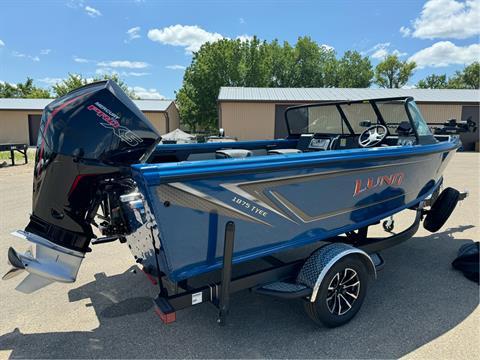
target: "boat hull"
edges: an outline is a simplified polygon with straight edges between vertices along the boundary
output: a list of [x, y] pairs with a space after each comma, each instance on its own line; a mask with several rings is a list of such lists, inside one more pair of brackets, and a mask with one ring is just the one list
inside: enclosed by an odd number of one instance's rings
[[[295, 156], [276, 157], [268, 156], [251, 159], [204, 161], [172, 165], [133, 165], [134, 176], [145, 199], [148, 210], [156, 221], [160, 251], [158, 257], [160, 269], [174, 282], [220, 268], [225, 224], [234, 220], [236, 227], [233, 263], [236, 263], [321, 241], [345, 232], [369, 225], [404, 209], [416, 205], [435, 190], [441, 181], [443, 170], [458, 145], [454, 143], [439, 143], [432, 145], [406, 148], [396, 147], [303, 154]], [[144, 241], [137, 235], [133, 242]]]

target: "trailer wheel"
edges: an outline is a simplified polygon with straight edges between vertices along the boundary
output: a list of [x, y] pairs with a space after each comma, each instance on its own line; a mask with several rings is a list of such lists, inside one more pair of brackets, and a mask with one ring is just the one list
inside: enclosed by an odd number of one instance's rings
[[431, 232], [435, 232], [439, 230], [445, 223], [448, 219], [454, 210], [459, 200], [460, 193], [455, 189], [448, 187], [440, 194], [433, 204], [428, 212], [426, 217], [423, 223], [424, 228]]
[[369, 271], [363, 262], [355, 256], [347, 256], [333, 265], [326, 275], [321, 284], [314, 303], [309, 301], [305, 302], [305, 309], [309, 317], [317, 323], [329, 327], [338, 327], [350, 321], [357, 313], [360, 309], [366, 295], [369, 278]]

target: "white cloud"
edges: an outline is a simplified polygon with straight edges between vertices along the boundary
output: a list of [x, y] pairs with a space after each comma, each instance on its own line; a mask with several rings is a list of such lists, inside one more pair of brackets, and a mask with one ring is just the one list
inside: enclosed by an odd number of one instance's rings
[[107, 67], [103, 67], [101, 68], [97, 68], [95, 71], [96, 74], [98, 75], [102, 75], [109, 74], [107, 75], [117, 74], [118, 76], [118, 72], [111, 68]]
[[147, 89], [142, 87], [136, 86], [134, 87], [130, 87], [129, 89], [130, 91], [134, 91], [136, 95], [142, 99], [165, 99], [165, 97], [158, 92], [157, 89], [153, 88]]
[[405, 36], [411, 35], [412, 37], [425, 39], [444, 38], [450, 38], [463, 39], [478, 35], [480, 34], [480, 0], [468, 0], [464, 1], [448, 0], [428, 0], [424, 5], [421, 13], [419, 17], [412, 21], [412, 29], [402, 26], [399, 31]]
[[244, 34], [242, 35], [240, 35], [236, 37], [236, 39], [241, 41], [242, 42], [252, 41], [254, 37], [250, 35]]
[[56, 78], [46, 77], [45, 78], [37, 79], [38, 82], [44, 83], [50, 86], [55, 85], [57, 83], [62, 81], [64, 79], [60, 78]]
[[82, 8], [84, 5], [84, 0], [69, 0], [66, 2], [66, 6], [73, 9]]
[[420, 50], [409, 58], [409, 61], [415, 61], [418, 67], [418, 68], [431, 67], [443, 67], [451, 65], [464, 65], [472, 63], [480, 58], [480, 44], [474, 44], [466, 46], [457, 46], [449, 41], [440, 41], [427, 48]]
[[391, 44], [390, 42], [387, 42], [383, 43], [379, 43], [374, 46], [361, 54], [365, 54], [363, 55], [370, 54], [371, 58], [379, 60], [383, 60], [386, 56], [390, 55], [395, 55], [398, 57], [402, 57], [408, 55], [406, 54], [408, 53], [399, 51], [398, 49], [390, 50]]
[[325, 50], [330, 51], [334, 51], [335, 49], [334, 47], [327, 44], [323, 44], [319, 46]]
[[403, 37], [407, 37], [411, 35], [411, 29], [407, 27], [403, 26], [401, 26], [399, 30]]
[[75, 62], [80, 63], [88, 63], [92, 61], [84, 58], [83, 58], [75, 56], [74, 55], [73, 59]]
[[402, 52], [396, 49], [392, 51], [392, 55], [394, 55], [398, 57], [402, 57], [408, 55], [408, 53], [406, 52]]
[[239, 23], [241, 24], [245, 24], [246, 23], [244, 18], [242, 17], [239, 18]]
[[16, 51], [12, 51], [12, 55], [15, 57], [23, 58], [26, 57], [26, 54], [20, 53]]
[[371, 56], [372, 58], [377, 59], [384, 59], [388, 54], [388, 50], [384, 48], [383, 48], [376, 50]]
[[0, 38], [0, 47], [1, 47], [5, 46], [5, 44]]
[[191, 53], [199, 50], [202, 44], [209, 42], [214, 42], [224, 38], [221, 34], [209, 32], [195, 25], [196, 26], [182, 25], [178, 24], [160, 29], [150, 29], [148, 32], [148, 38], [153, 41], [168, 45], [185, 47], [186, 53]]
[[138, 61], [116, 60], [114, 61], [102, 61], [96, 64], [99, 65], [97, 66], [104, 67], [120, 68], [141, 69], [146, 68], [150, 65], [148, 63], [139, 61]]
[[13, 87], [13, 88], [17, 88], [17, 84], [13, 83], [0, 80], [0, 84], [7, 84]]
[[88, 16], [89, 16], [93, 18], [100, 16], [102, 16], [102, 13], [98, 10], [94, 8], [89, 6], [85, 6], [84, 8]]
[[129, 76], [137, 77], [146, 76], [151, 74], [147, 72], [122, 71], [120, 72], [110, 67], [100, 67], [102, 68], [97, 68], [95, 72], [98, 75], [117, 75], [121, 77], [131, 77]]
[[138, 77], [150, 75], [150, 73], [146, 72], [122, 72], [121, 75], [124, 76], [131, 76]]
[[127, 30], [126, 35], [127, 33], [127, 38], [125, 41], [126, 43], [141, 37], [140, 32], [141, 28], [138, 26], [136, 27], [134, 27]]
[[22, 53], [19, 52], [14, 50], [10, 53], [15, 57], [29, 59], [35, 62], [39, 62], [40, 60], [41, 59], [37, 56], [34, 56]]
[[172, 70], [185, 70], [186, 68], [186, 66], [175, 64], [173, 65], [167, 65], [166, 68]]
[[40, 55], [48, 55], [51, 51], [51, 49], [43, 49], [40, 51]]
[[371, 57], [375, 59], [381, 59], [385, 58], [388, 54], [388, 47], [389, 49], [391, 43], [388, 42], [384, 43], [379, 43], [377, 44], [367, 51], [367, 53], [371, 53]]

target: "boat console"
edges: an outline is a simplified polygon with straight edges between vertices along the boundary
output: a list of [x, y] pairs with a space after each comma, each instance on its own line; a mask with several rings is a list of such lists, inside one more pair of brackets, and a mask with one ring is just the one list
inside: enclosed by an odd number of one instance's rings
[[[201, 144], [166, 144], [158, 145], [155, 151], [147, 162], [151, 163], [186, 162], [207, 160], [242, 159], [263, 156], [275, 156], [296, 155], [306, 153], [358, 149], [362, 147], [359, 142], [362, 134], [325, 134], [317, 133], [315, 134], [303, 134], [290, 139], [278, 140], [245, 141], [225, 143], [220, 142], [216, 143], [212, 142]], [[413, 134], [399, 131], [398, 132], [396, 126], [390, 135], [390, 132], [371, 147], [408, 146], [416, 145], [416, 139]]]
[[411, 98], [390, 98], [364, 101], [338, 102], [296, 106], [286, 109], [285, 118], [289, 137], [283, 140], [244, 141], [227, 143], [221, 142], [210, 142], [206, 144], [159, 145], [147, 161], [150, 163], [156, 163], [211, 160], [229, 160], [244, 159], [262, 156], [297, 156], [304, 153], [335, 151], [380, 147], [399, 147], [426, 144], [432, 144], [437, 142]]

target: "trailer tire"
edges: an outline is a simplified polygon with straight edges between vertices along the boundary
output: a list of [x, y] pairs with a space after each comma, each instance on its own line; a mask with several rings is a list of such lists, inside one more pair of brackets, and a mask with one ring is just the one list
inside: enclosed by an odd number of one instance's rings
[[[350, 321], [359, 311], [363, 303], [367, 290], [370, 277], [369, 271], [364, 262], [357, 256], [351, 255], [343, 258], [333, 265], [324, 278], [319, 288], [316, 298], [314, 302], [307, 300], [304, 307], [309, 317], [318, 324], [333, 328], [343, 325]], [[340, 286], [343, 280], [351, 292], [355, 296], [343, 294], [341, 287], [335, 287], [336, 284]], [[340, 301], [340, 306], [333, 304], [336, 300]], [[345, 300], [350, 301], [350, 309], [345, 302]], [[342, 313], [342, 302], [346, 311]], [[358, 280], [358, 287], [352, 286]], [[350, 282], [345, 280], [351, 277]]]
[[448, 187], [439, 195], [429, 210], [423, 223], [424, 228], [429, 231], [433, 233], [439, 230], [443, 226], [450, 216], [454, 210], [459, 200], [460, 193], [455, 189]]

